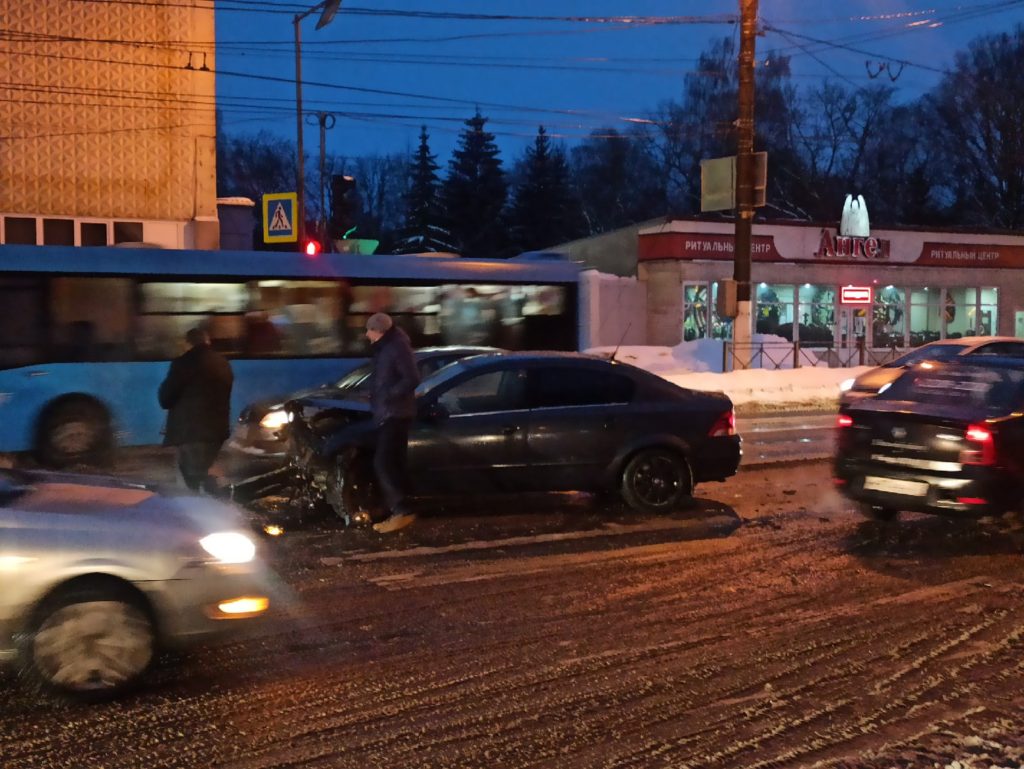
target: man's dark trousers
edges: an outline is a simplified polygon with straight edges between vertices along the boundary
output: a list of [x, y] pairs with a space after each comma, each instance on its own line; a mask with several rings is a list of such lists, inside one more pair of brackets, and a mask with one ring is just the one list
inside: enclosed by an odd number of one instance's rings
[[178, 445], [178, 456], [179, 468], [185, 483], [188, 488], [194, 491], [204, 490], [211, 493], [215, 486], [208, 473], [215, 460], [223, 442], [191, 442]]
[[408, 437], [412, 420], [408, 419], [390, 418], [383, 421], [378, 428], [374, 456], [374, 469], [381, 488], [381, 494], [390, 514], [401, 515], [408, 513], [405, 498], [405, 484], [407, 461], [407, 451]]

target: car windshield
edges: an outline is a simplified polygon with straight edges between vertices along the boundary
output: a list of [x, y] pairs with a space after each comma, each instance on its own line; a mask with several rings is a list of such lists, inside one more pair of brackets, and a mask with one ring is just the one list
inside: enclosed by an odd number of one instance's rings
[[960, 366], [945, 366], [932, 369], [921, 367], [908, 372], [894, 383], [882, 396], [888, 400], [902, 400], [927, 404], [946, 405], [974, 410], [981, 410], [990, 415], [1005, 414], [1020, 407], [1024, 393], [1024, 370], [1015, 368]]
[[367, 363], [357, 367], [336, 382], [334, 386], [339, 389], [355, 389], [365, 385], [372, 370], [372, 364]]
[[907, 367], [926, 360], [947, 360], [961, 354], [967, 348], [963, 345], [953, 344], [941, 344], [924, 346], [911, 351], [887, 364], [892, 367]]

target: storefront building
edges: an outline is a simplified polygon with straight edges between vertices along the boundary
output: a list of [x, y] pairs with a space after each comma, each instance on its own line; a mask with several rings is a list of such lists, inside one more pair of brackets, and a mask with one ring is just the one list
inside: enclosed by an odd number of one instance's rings
[[[812, 224], [754, 224], [752, 252], [752, 333], [772, 335], [799, 342], [801, 347], [852, 347], [861, 345], [872, 349], [914, 347], [934, 340], [977, 335], [1024, 336], [1024, 236], [913, 230], [878, 230], [862, 235], [841, 235], [836, 228]], [[638, 274], [647, 291], [647, 341], [653, 345], [674, 345], [685, 340], [732, 337], [732, 319], [719, 316], [716, 305], [722, 281], [733, 277], [733, 225], [728, 223], [675, 219], [639, 231]]]

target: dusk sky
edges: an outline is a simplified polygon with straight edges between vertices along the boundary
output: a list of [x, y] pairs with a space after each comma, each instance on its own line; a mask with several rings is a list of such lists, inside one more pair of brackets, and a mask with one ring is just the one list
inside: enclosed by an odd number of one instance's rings
[[[433, 150], [444, 168], [463, 122], [479, 106], [497, 137], [507, 163], [533, 138], [539, 123], [570, 147], [596, 127], [613, 126], [626, 131], [630, 118], [644, 118], [661, 101], [679, 97], [685, 73], [695, 70], [697, 57], [715, 37], [738, 36], [738, 0], [432, 0], [346, 0], [332, 24], [316, 31], [317, 13], [302, 21], [304, 108], [337, 112], [337, 125], [328, 134], [328, 152], [347, 155], [412, 151], [421, 124], [427, 124]], [[827, 77], [856, 87], [870, 84], [869, 68], [908, 99], [935, 85], [957, 51], [978, 35], [1002, 31], [1024, 21], [1024, 2], [968, 2], [949, 0], [850, 0], [844, 3], [761, 0], [760, 22], [785, 32], [769, 31], [756, 42], [759, 63], [778, 53], [792, 56], [797, 86], [812, 86]], [[218, 98], [229, 134], [250, 133], [265, 129], [293, 141], [295, 130], [293, 15], [316, 4], [273, 1], [217, 0]], [[305, 136], [307, 152], [315, 157], [319, 130], [308, 125]], [[473, 14], [507, 18], [459, 18]]]

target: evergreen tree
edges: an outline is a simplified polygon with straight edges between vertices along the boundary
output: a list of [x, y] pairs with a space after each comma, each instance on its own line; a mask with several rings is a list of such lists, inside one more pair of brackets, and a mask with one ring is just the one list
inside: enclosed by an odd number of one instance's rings
[[440, 184], [437, 172], [439, 167], [429, 147], [429, 137], [426, 126], [421, 126], [419, 147], [409, 166], [410, 173], [408, 187], [404, 196], [405, 212], [403, 230], [396, 249], [396, 253], [424, 253], [455, 250], [451, 244], [451, 235], [441, 224], [441, 214], [439, 196]]
[[520, 180], [516, 187], [510, 218], [510, 233], [513, 246], [519, 251], [534, 250], [559, 244], [573, 239], [583, 233], [582, 211], [570, 185], [568, 164], [563, 149], [552, 146], [544, 128], [540, 125], [534, 144], [526, 149], [517, 174]]
[[502, 215], [507, 196], [507, 185], [494, 135], [484, 130], [487, 119], [478, 112], [466, 121], [457, 146], [449, 163], [449, 174], [443, 185], [443, 199], [446, 213], [454, 237], [463, 255], [474, 257], [491, 257], [505, 254], [507, 238]]

